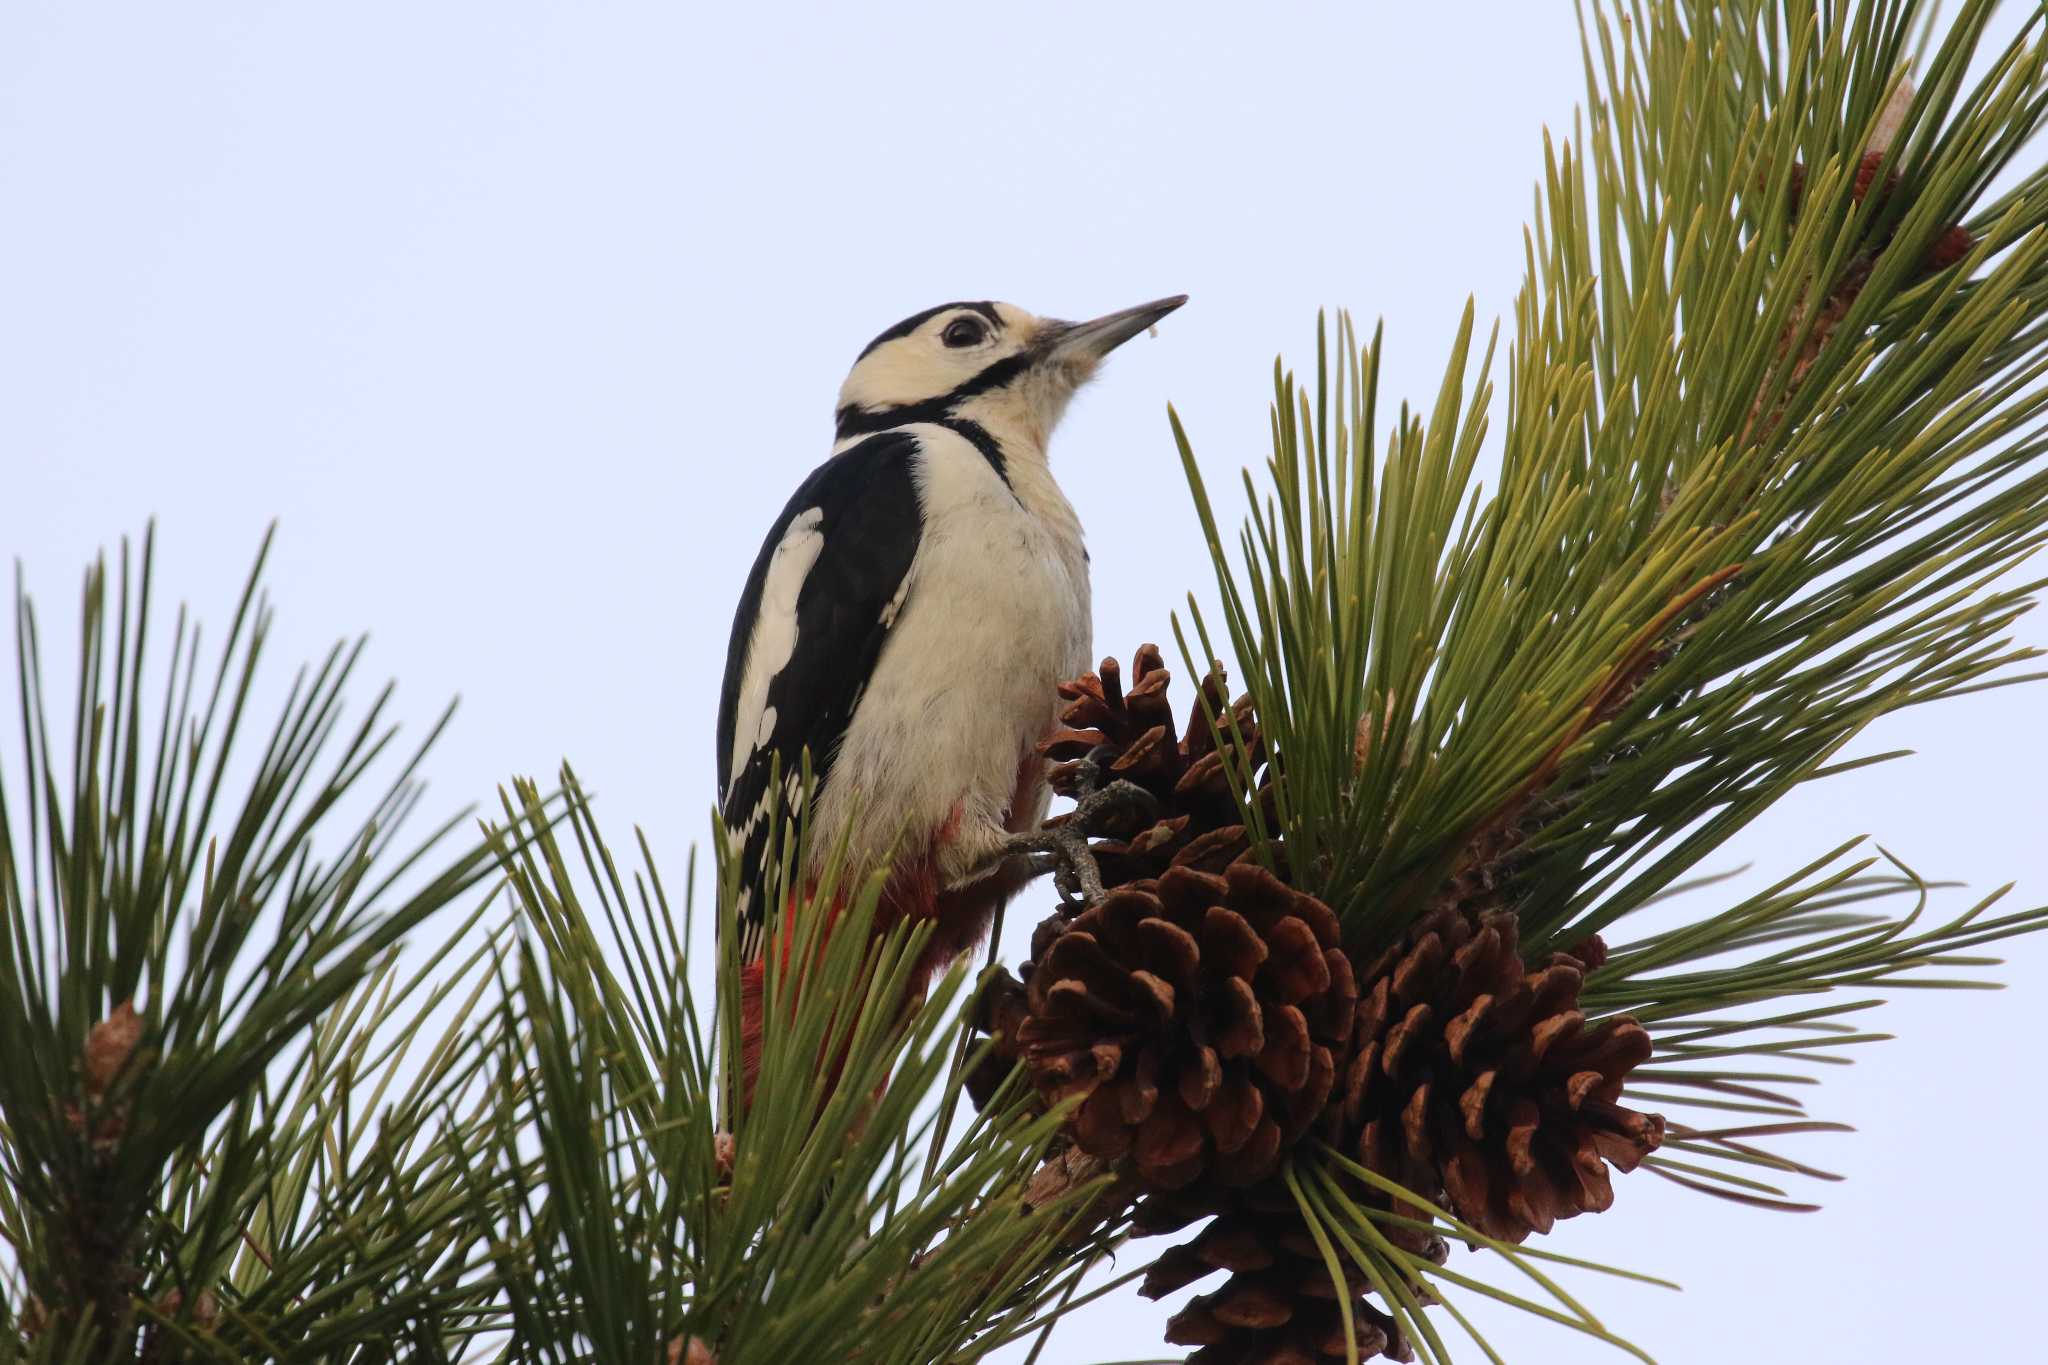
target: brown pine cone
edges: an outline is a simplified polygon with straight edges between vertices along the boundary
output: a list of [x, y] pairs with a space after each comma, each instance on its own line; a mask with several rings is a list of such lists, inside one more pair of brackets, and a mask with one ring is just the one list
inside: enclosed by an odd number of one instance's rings
[[[1231, 1273], [1218, 1289], [1197, 1296], [1169, 1320], [1165, 1339], [1174, 1344], [1201, 1347], [1188, 1357], [1189, 1365], [1318, 1365], [1346, 1359], [1346, 1345], [1335, 1287], [1325, 1261], [1287, 1191], [1270, 1182], [1240, 1194], [1195, 1237], [1168, 1250], [1153, 1263], [1138, 1291], [1147, 1298], [1159, 1299], [1222, 1269]], [[1359, 1359], [1413, 1360], [1413, 1352], [1394, 1319], [1366, 1299], [1370, 1288], [1362, 1273], [1345, 1266]], [[1139, 1206], [1138, 1229], [1153, 1233], [1169, 1231], [1203, 1211], [1201, 1207], [1157, 1195]]]
[[[1951, 224], [1931, 241], [1915, 273], [1917, 278], [1931, 275], [1959, 262], [1975, 248], [1978, 239], [1961, 224]], [[1882, 149], [1864, 152], [1859, 160], [1851, 192], [1854, 203], [1861, 204], [1875, 188], [1879, 204], [1883, 204], [1901, 190], [1902, 178], [1896, 168], [1889, 170], [1880, 184], [1877, 178], [1886, 154]], [[1791, 166], [1788, 219], [1796, 218], [1802, 203], [1806, 179], [1806, 168], [1801, 162]], [[1871, 251], [1880, 251], [1890, 245], [1891, 235], [1887, 234], [1871, 242]]]
[[1059, 685], [1059, 692], [1069, 703], [1061, 717], [1061, 726], [1038, 747], [1054, 763], [1049, 779], [1055, 792], [1078, 799], [1091, 785], [1126, 779], [1145, 789], [1158, 801], [1158, 816], [1149, 826], [1121, 831], [1092, 845], [1105, 887], [1161, 876], [1172, 865], [1217, 872], [1249, 850], [1249, 839], [1227, 776], [1217, 726], [1228, 736], [1234, 726], [1255, 766], [1261, 753], [1256, 719], [1248, 697], [1230, 706], [1226, 681], [1219, 665], [1205, 678], [1182, 734], [1178, 734], [1166, 693], [1172, 677], [1155, 645], [1145, 644], [1132, 656], [1133, 684], [1126, 693], [1117, 660], [1104, 658], [1099, 671]]
[[1019, 1054], [1018, 1034], [1029, 1008], [1022, 983], [1006, 969], [1000, 969], [984, 983], [973, 1005], [972, 1028], [989, 1039], [990, 1049], [964, 1077], [964, 1086], [977, 1111], [986, 1109], [1014, 1068]]
[[1038, 956], [1027, 979], [1027, 1015], [1016, 1031], [1024, 1065], [1046, 1104], [1085, 1095], [1069, 1124], [1076, 1143], [1093, 1156], [1130, 1159], [1139, 1177], [1154, 1189], [1182, 1189], [1207, 1174], [1225, 1188], [1248, 1186], [1272, 1174], [1281, 1155], [1324, 1113], [1355, 1020], [1358, 992], [1332, 910], [1253, 863], [1239, 862], [1217, 875], [1174, 866], [1161, 878], [1118, 888], [1067, 924]]
[[1630, 1171], [1663, 1140], [1663, 1119], [1621, 1107], [1618, 1101], [1627, 1073], [1650, 1057], [1652, 1041], [1635, 1019], [1618, 1015], [1589, 1024], [1577, 1004], [1586, 964], [1567, 954], [1554, 954], [1548, 965], [1527, 969], [1518, 955], [1517, 919], [1504, 911], [1475, 918], [1439, 910], [1426, 917], [1366, 975], [1351, 1056], [1334, 1110], [1337, 1145], [1366, 1167], [1449, 1209], [1486, 1235], [1514, 1243], [1551, 1228], [1555, 1220], [1610, 1207], [1613, 1196], [1607, 1165]]

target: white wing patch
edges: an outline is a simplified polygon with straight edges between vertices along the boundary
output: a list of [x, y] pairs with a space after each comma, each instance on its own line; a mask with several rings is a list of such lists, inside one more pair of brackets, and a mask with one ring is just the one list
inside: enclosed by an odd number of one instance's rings
[[906, 571], [900, 584], [881, 613], [880, 622], [884, 629], [892, 629], [900, 613], [910, 586], [913, 574]]
[[801, 590], [824, 545], [822, 508], [810, 508], [793, 519], [775, 548], [763, 585], [756, 617], [749, 635], [745, 667], [736, 708], [730, 774], [736, 784], [749, 756], [764, 744], [773, 731], [776, 714], [766, 704], [769, 685], [793, 657], [798, 640], [797, 605]]
[[[765, 953], [766, 917], [754, 918], [751, 913], [754, 888], [743, 880], [736, 904], [736, 914], [742, 925], [740, 958], [742, 962], [753, 962]], [[731, 836], [733, 847], [737, 849], [745, 844], [755, 827], [765, 820], [776, 799], [774, 790], [765, 791], [745, 822]], [[785, 814], [793, 809], [802, 795], [802, 778], [800, 772], [785, 775], [781, 805]]]

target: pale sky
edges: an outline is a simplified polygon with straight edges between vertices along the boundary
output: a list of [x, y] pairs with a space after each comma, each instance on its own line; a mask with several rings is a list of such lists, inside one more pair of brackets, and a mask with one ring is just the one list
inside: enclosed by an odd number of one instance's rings
[[[441, 809], [488, 798], [503, 778], [575, 762], [615, 834], [642, 824], [673, 880], [708, 824], [716, 695], [732, 604], [770, 517], [829, 446], [831, 397], [859, 346], [895, 319], [945, 299], [991, 297], [1074, 318], [1185, 290], [1189, 306], [1115, 357], [1056, 438], [1053, 463], [1091, 534], [1100, 654], [1170, 639], [1169, 611], [1214, 591], [1163, 414], [1174, 401], [1233, 521], [1237, 466], [1264, 459], [1272, 356], [1310, 365], [1317, 307], [1387, 322], [1386, 392], [1429, 398], [1466, 296], [1488, 320], [1511, 306], [1544, 125], [1567, 131], [1582, 81], [1571, 5], [1558, 1], [1443, 6], [527, 4], [113, 5], [17, 0], [0, 17], [0, 551], [22, 561], [47, 618], [68, 616], [89, 554], [158, 517], [163, 585], [220, 625], [267, 521], [279, 518], [277, 665], [368, 628], [368, 675], [400, 679], [400, 712], [421, 726], [457, 691], [464, 709], [429, 769]], [[2013, 1360], [2035, 1336], [2042, 1066], [2029, 1049], [2048, 999], [2048, 943], [2019, 944], [2004, 993], [1904, 998], [1878, 1025], [1904, 1035], [1827, 1078], [1818, 1109], [1862, 1130], [1795, 1149], [1851, 1176], [1819, 1215], [1791, 1218], [1721, 1204], [1640, 1176], [1619, 1179], [1616, 1209], [1564, 1225], [1549, 1245], [1678, 1279], [1682, 1295], [1578, 1276], [1580, 1297], [1662, 1362]], [[1779, 877], [1850, 834], [1870, 833], [1928, 875], [2017, 886], [2014, 907], [2048, 899], [2040, 788], [2048, 761], [2038, 686], [1970, 697], [1885, 722], [1854, 749], [1921, 752], [1797, 795], [1714, 862]], [[1077, 1314], [1041, 1358], [1047, 1365], [1158, 1356], [1165, 1308], [1120, 1296]], [[1623, 1357], [1465, 1298], [1516, 1365]], [[1012, 912], [1014, 963], [1035, 913], [1029, 899]]]

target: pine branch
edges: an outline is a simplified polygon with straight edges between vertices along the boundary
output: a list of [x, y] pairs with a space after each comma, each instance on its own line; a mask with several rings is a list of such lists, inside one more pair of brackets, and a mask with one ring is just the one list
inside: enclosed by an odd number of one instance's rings
[[[1061, 1116], [1029, 1114], [1016, 1097], [984, 1108], [928, 1175], [924, 1158], [958, 1041], [966, 976], [958, 966], [922, 1001], [905, 1001], [905, 984], [930, 926], [872, 931], [880, 882], [842, 889], [836, 854], [809, 866], [794, 847], [786, 881], [839, 910], [795, 915], [796, 937], [785, 946], [773, 928], [766, 952], [768, 1031], [750, 1104], [727, 1099], [731, 1018], [722, 1007], [709, 1034], [692, 985], [696, 918], [691, 902], [670, 906], [643, 842], [641, 871], [626, 879], [613, 862], [573, 773], [564, 770], [573, 858], [547, 827], [536, 789], [524, 784], [506, 802], [504, 866], [533, 941], [514, 958], [496, 1034], [505, 1103], [489, 1148], [469, 1152], [476, 1171], [504, 1170], [513, 1186], [500, 1214], [478, 1209], [501, 1253], [500, 1280], [511, 1287], [512, 1360], [568, 1360], [590, 1342], [609, 1359], [635, 1360], [696, 1348], [724, 1365], [821, 1359], [904, 1364], [975, 1359], [1020, 1334], [1063, 1293], [1072, 1258], [1093, 1259], [1097, 1241], [1074, 1224], [1107, 1181], [1033, 1182]], [[738, 933], [723, 932], [714, 973], [721, 1007], [736, 999]], [[720, 916], [733, 916], [736, 868], [722, 868]]]
[[[245, 1360], [253, 1352], [309, 1358], [380, 1342], [459, 1336], [477, 1295], [450, 1220], [448, 1171], [420, 1118], [372, 1117], [408, 1060], [401, 1030], [442, 1003], [483, 960], [442, 950], [411, 975], [398, 972], [394, 945], [432, 915], [468, 895], [491, 867], [487, 848], [440, 854], [451, 821], [409, 847], [395, 838], [418, 799], [418, 750], [397, 752], [382, 692], [361, 721], [344, 726], [342, 697], [361, 647], [338, 646], [316, 667], [302, 669], [259, 753], [247, 752], [270, 613], [259, 591], [262, 556], [240, 600], [211, 681], [201, 692], [199, 634], [180, 611], [163, 664], [152, 652], [153, 536], [134, 560], [124, 550], [113, 580], [102, 561], [86, 575], [72, 736], [58, 748], [33, 607], [16, 595], [23, 773], [0, 784], [0, 1226], [14, 1306], [7, 1312], [33, 1361]], [[451, 1031], [410, 1086], [415, 1102], [461, 1092], [466, 1046]]]
[[[1225, 766], [1254, 855], [1336, 910], [1348, 950], [1364, 983], [1391, 980], [1412, 1017], [1387, 1035], [1396, 1051], [1442, 1024], [1426, 1007], [1460, 1010], [1435, 1082], [1455, 1076], [1473, 1141], [1498, 1111], [1457, 1052], [1483, 1013], [1469, 993], [1430, 997], [1431, 938], [1517, 929], [1530, 980], [1572, 1005], [1553, 1035], [1652, 1038], [1623, 1090], [1628, 1103], [1675, 1110], [1648, 1170], [1693, 1188], [1772, 1208], [1806, 1208], [1780, 1182], [1833, 1177], [1767, 1147], [1836, 1126], [1810, 1116], [1793, 1092], [1844, 1050], [1884, 1037], [1846, 1022], [1889, 986], [1976, 986], [1980, 945], [2043, 928], [2042, 910], [1992, 916], [1988, 900], [1931, 929], [1881, 903], [1939, 890], [1841, 851], [1725, 912], [1666, 900], [1707, 857], [1794, 786], [1888, 758], [1843, 756], [1868, 724], [1908, 707], [2027, 679], [2006, 632], [2033, 599], [2012, 574], [2048, 537], [2041, 417], [2048, 412], [2048, 180], [2038, 172], [1992, 203], [1985, 192], [2048, 118], [2048, 56], [2040, 17], [1971, 81], [1991, 4], [1966, 3], [1906, 84], [1907, 43], [1925, 8], [1902, 0], [1847, 9], [1661, 0], [1586, 15], [1587, 113], [1547, 154], [1509, 357], [1501, 483], [1488, 498], [1473, 481], [1492, 406], [1492, 344], [1475, 368], [1469, 308], [1429, 415], [1381, 415], [1378, 336], [1360, 346], [1346, 317], [1320, 335], [1312, 383], [1276, 365], [1270, 493], [1245, 478], [1250, 513], [1231, 555], [1185, 429], [1173, 426], [1218, 574], [1221, 639], [1191, 597], [1191, 672], [1229, 646], [1245, 676], [1256, 739]], [[1394, 1207], [1418, 1208], [1438, 1177], [1458, 1196], [1459, 1115], [1432, 1128], [1427, 1084], [1400, 1115], [1403, 1143], [1367, 1138], [1344, 1171], [1398, 1186]], [[1336, 1221], [1350, 1239], [1316, 1234], [1333, 1283], [1363, 1273], [1401, 1339], [1427, 1358], [1444, 1352], [1369, 1227], [1389, 1206], [1355, 1198]], [[1539, 1211], [1582, 1178], [1596, 1208], [1599, 1159], [1565, 1177], [1529, 1162], [1530, 1111], [1505, 1187]], [[1660, 903], [1665, 926], [1609, 954], [1601, 936]]]

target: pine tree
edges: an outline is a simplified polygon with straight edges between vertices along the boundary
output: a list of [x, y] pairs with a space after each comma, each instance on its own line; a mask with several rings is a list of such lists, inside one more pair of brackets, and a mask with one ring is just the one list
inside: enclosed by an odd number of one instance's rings
[[265, 736], [250, 738], [270, 616], [256, 571], [211, 665], [183, 611], [163, 638], [152, 539], [87, 572], [76, 666], [46, 667], [32, 606], [17, 592], [20, 743], [0, 780], [0, 1337], [28, 1362], [473, 1361], [937, 1365], [1039, 1340], [1093, 1296], [1204, 1287], [1168, 1330], [1197, 1362], [1300, 1362], [1517, 1356], [1478, 1337], [1459, 1301], [1485, 1295], [1648, 1360], [1546, 1271], [1561, 1220], [1627, 1207], [1631, 1173], [1768, 1209], [1806, 1208], [1797, 1137], [1832, 1126], [1796, 1096], [1819, 1062], [1876, 1038], [1855, 1021], [1881, 990], [1981, 985], [1982, 946], [2048, 925], [1991, 897], [1928, 913], [1946, 892], [1880, 852], [1832, 848], [1731, 906], [1704, 872], [1715, 852], [1792, 788], [1873, 761], [1846, 750], [1880, 716], [2025, 678], [2007, 631], [2033, 598], [2011, 575], [2048, 536], [2048, 172], [2021, 160], [2048, 113], [2048, 35], [2039, 16], [2006, 51], [1980, 53], [1992, 0], [1966, 0], [1945, 23], [1914, 1], [1631, 0], [1584, 14], [1588, 103], [1570, 139], [1547, 146], [1509, 347], [1498, 481], [1479, 488], [1499, 351], [1467, 315], [1428, 409], [1381, 407], [1381, 344], [1341, 317], [1319, 328], [1313, 376], [1274, 367], [1273, 453], [1230, 540], [1186, 430], [1171, 424], [1216, 570], [1214, 607], [1167, 619], [1181, 675], [1150, 645], [1064, 686], [1066, 721], [1045, 748], [1064, 793], [1123, 779], [1146, 794], [1088, 830], [1106, 894], [1075, 905], [1044, 889], [1028, 961], [956, 968], [906, 1006], [921, 928], [872, 932], [877, 886], [842, 886], [829, 830], [809, 839], [802, 802], [778, 818], [779, 884], [846, 905], [832, 934], [811, 914], [768, 949], [769, 1035], [752, 1104], [733, 1102], [737, 1013], [733, 867], [715, 869], [709, 913], [669, 890], [643, 843], [622, 868], [575, 774], [513, 783], [475, 831], [462, 812], [408, 841], [425, 745], [400, 749], [382, 693], [359, 719], [344, 712], [359, 644], [302, 669]]

